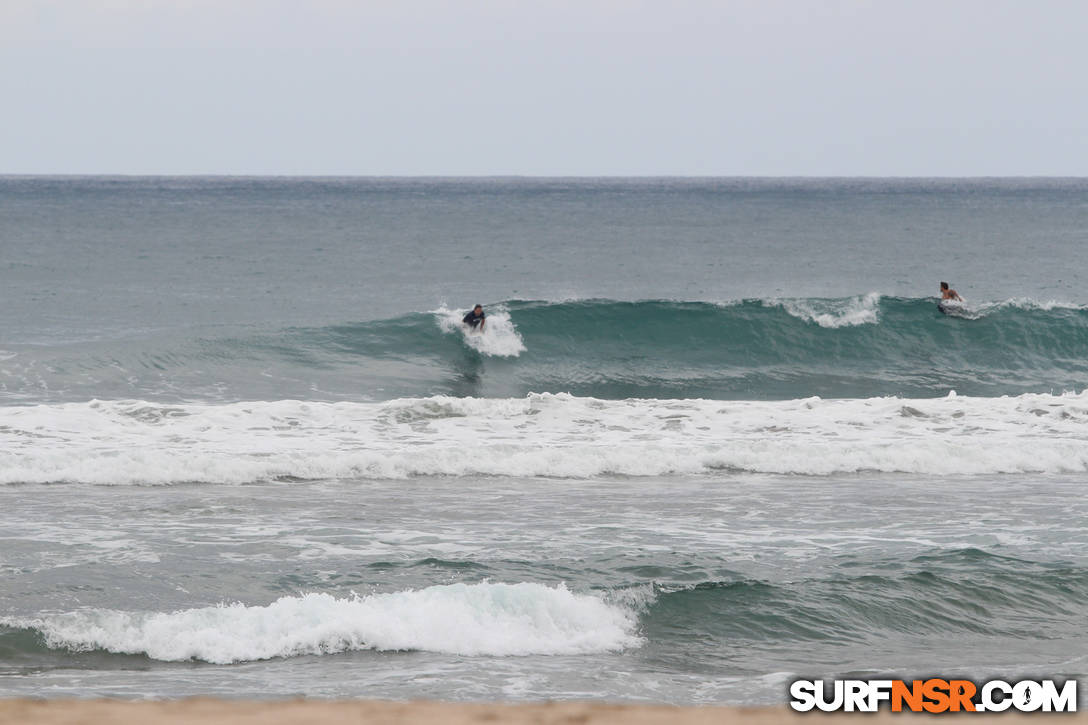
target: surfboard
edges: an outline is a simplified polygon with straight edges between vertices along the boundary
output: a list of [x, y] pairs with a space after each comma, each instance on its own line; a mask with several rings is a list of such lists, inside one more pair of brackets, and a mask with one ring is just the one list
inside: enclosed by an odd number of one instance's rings
[[942, 314], [954, 317], [968, 319], [973, 319], [978, 316], [973, 314], [962, 301], [951, 300], [942, 300], [937, 303], [937, 308]]

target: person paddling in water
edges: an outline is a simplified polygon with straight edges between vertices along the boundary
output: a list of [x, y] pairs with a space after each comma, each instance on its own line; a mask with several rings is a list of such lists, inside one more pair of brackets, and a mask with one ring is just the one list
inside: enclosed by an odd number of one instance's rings
[[481, 305], [477, 303], [472, 310], [463, 317], [463, 323], [469, 326], [470, 329], [474, 331], [478, 329], [481, 334], [484, 330], [486, 322], [486, 316]]
[[963, 298], [953, 289], [950, 288], [947, 282], [942, 281], [940, 284], [940, 289], [942, 301], [953, 301], [964, 302]]

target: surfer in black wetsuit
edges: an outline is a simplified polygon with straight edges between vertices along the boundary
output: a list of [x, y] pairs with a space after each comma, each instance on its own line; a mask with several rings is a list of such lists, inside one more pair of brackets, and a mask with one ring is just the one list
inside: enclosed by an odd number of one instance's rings
[[479, 331], [483, 333], [486, 322], [486, 316], [481, 305], [477, 304], [474, 308], [463, 317], [463, 323], [467, 325], [474, 330], [478, 327]]
[[963, 298], [953, 289], [950, 288], [947, 282], [942, 281], [940, 284], [940, 288], [942, 301], [953, 301], [964, 302]]

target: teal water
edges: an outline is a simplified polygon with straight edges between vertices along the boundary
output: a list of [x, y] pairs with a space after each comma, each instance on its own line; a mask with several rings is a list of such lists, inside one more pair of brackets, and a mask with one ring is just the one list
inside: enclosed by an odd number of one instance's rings
[[[374, 179], [24, 178], [0, 177], [0, 648], [0, 693], [41, 696], [278, 696], [780, 703], [792, 677], [961, 675], [969, 677], [1084, 676], [1088, 530], [1081, 491], [1088, 471], [1088, 299], [1083, 261], [1088, 234], [1088, 182], [1076, 179]], [[460, 313], [476, 301], [487, 307], [489, 329], [478, 337], [459, 328]], [[940, 313], [934, 295], [943, 278], [968, 299], [956, 316]]]
[[874, 293], [847, 298], [790, 298], [713, 303], [703, 302], [582, 300], [561, 302], [513, 301], [489, 304], [495, 326], [493, 346], [473, 347], [455, 323], [463, 310], [416, 312], [385, 319], [311, 327], [212, 329], [199, 336], [154, 333], [117, 340], [7, 345], [5, 363], [9, 374], [2, 394], [12, 402], [128, 398], [163, 401], [265, 399], [376, 400], [433, 395], [520, 397], [532, 392], [562, 392], [609, 399], [637, 398], [786, 400], [816, 395], [833, 399], [876, 396], [931, 397], [954, 391], [965, 395], [990, 396], [1083, 390], [1088, 382], [1088, 306], [1021, 299], [973, 305], [954, 315], [941, 314], [932, 299], [885, 297]]
[[[20, 615], [0, 618], [0, 685], [7, 694], [170, 696], [192, 694], [467, 699], [597, 698], [670, 702], [779, 702], [792, 677], [836, 673], [909, 675], [929, 671], [978, 677], [1082, 674], [1085, 666], [1083, 620], [1087, 578], [1082, 477], [987, 480], [944, 478], [938, 493], [931, 477], [780, 478], [732, 476], [708, 479], [598, 480], [593, 483], [506, 478], [147, 488], [30, 488], [4, 490], [8, 534], [23, 543], [5, 546], [5, 579], [19, 581]], [[537, 589], [519, 594], [494, 588], [526, 582]], [[214, 606], [241, 601], [250, 609], [233, 613]], [[316, 592], [336, 598], [339, 606], [311, 599]], [[556, 596], [558, 586], [585, 601]], [[402, 600], [382, 599], [391, 592], [406, 592]]]

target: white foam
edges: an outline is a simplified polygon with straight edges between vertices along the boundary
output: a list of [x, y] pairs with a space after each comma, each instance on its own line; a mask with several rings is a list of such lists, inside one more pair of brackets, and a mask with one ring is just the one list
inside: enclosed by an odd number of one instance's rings
[[1058, 310], [1080, 311], [1088, 309], [1084, 306], [1055, 300], [1041, 301], [1026, 297], [1006, 299], [1002, 301], [981, 303], [976, 305], [961, 301], [945, 301], [941, 303], [955, 316], [975, 320], [982, 319], [993, 313], [1005, 310], [1042, 311], [1048, 312]]
[[932, 399], [873, 398], [869, 399], [769, 401], [646, 400], [612, 401], [544, 393], [509, 399], [435, 397], [374, 403], [322, 403], [291, 401], [159, 406], [137, 400], [0, 408], [0, 483], [167, 484], [185, 482], [239, 483], [279, 479], [380, 479], [438, 475], [585, 478], [606, 475], [646, 476], [705, 473], [719, 470], [818, 475], [864, 471], [934, 474], [1065, 473], [1088, 471], [1088, 393], [990, 398], [951, 396]]
[[826, 328], [836, 328], [878, 323], [879, 317], [879, 304], [882, 296], [874, 291], [866, 294], [844, 299], [794, 299], [768, 300], [763, 303], [769, 306], [779, 306], [791, 315]]
[[1060, 310], [1084, 310], [1088, 308], [1084, 305], [1054, 300], [1042, 301], [1027, 297], [1019, 297], [997, 302], [985, 303], [979, 308], [985, 312], [995, 309], [1015, 308], [1014, 309], [1047, 311]]
[[535, 583], [457, 584], [343, 599], [322, 593], [283, 597], [266, 606], [248, 606], [238, 603], [164, 613], [137, 613], [108, 610], [94, 610], [16, 620], [0, 619], [7, 626], [38, 629], [49, 647], [140, 654], [164, 661], [200, 660], [220, 664], [302, 655], [319, 655], [355, 650], [422, 650], [471, 656], [556, 655], [595, 653], [640, 646], [635, 613], [593, 595], [572, 593], [563, 585], [551, 587]]
[[450, 310], [443, 306], [432, 312], [443, 332], [449, 334], [461, 334], [465, 344], [484, 355], [503, 357], [516, 357], [526, 350], [524, 343], [510, 317], [509, 311], [499, 305], [486, 311], [486, 319], [483, 331], [472, 331], [461, 321], [468, 310]]

